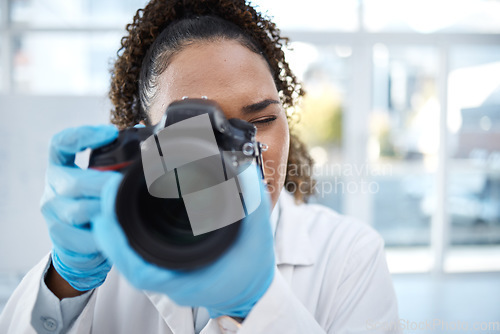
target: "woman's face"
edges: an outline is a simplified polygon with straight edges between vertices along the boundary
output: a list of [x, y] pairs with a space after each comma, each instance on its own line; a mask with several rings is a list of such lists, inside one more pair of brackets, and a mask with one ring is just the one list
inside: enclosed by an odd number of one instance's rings
[[257, 128], [257, 140], [268, 145], [268, 150], [263, 153], [265, 176], [273, 207], [277, 201], [281, 190], [284, 184], [289, 146], [289, 130], [285, 112], [280, 102], [278, 93], [268, 66], [263, 57], [251, 51], [236, 41], [220, 41], [216, 42], [197, 42], [186, 47], [180, 52], [171, 58], [169, 66], [159, 77], [158, 88], [150, 110], [149, 117], [153, 124], [159, 122], [168, 105], [172, 102], [181, 99], [185, 96], [192, 98], [198, 98], [205, 96], [219, 104], [227, 118], [239, 118], [254, 124]]

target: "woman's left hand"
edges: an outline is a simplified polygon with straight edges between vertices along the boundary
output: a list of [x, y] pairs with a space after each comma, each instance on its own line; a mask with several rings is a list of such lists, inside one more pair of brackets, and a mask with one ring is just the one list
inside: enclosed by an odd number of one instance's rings
[[147, 262], [131, 248], [123, 231], [117, 221], [114, 208], [115, 198], [122, 176], [117, 175], [105, 185], [102, 195], [106, 200], [103, 201], [102, 216], [98, 217], [94, 225], [95, 237], [102, 251], [131, 284], [138, 289], [154, 291], [166, 294], [177, 304], [185, 306], [199, 306], [207, 308], [212, 318], [224, 315], [244, 318], [267, 290], [273, 280], [275, 267], [274, 248], [273, 236], [269, 219], [270, 205], [269, 196], [262, 183], [260, 187], [261, 203], [258, 209], [245, 218], [242, 223], [239, 235], [235, 242], [224, 254], [213, 263], [203, 268], [189, 271], [178, 271], [166, 269]]

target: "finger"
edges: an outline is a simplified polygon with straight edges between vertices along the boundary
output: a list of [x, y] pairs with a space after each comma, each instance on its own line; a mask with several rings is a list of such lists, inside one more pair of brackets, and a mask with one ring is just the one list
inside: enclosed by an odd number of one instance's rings
[[85, 170], [51, 164], [47, 170], [47, 182], [49, 187], [58, 195], [77, 198], [82, 197], [99, 197], [103, 186], [112, 175], [121, 173], [112, 171], [100, 171], [89, 169]]
[[83, 228], [65, 223], [54, 218], [47, 221], [50, 237], [55, 248], [60, 249], [67, 257], [91, 257], [99, 251], [95, 243], [91, 228]]
[[102, 253], [98, 252], [90, 254], [82, 254], [73, 252], [58, 246], [53, 246], [53, 263], [59, 273], [65, 272], [65, 273], [73, 276], [77, 276], [78, 280], [94, 279], [92, 277], [105, 275], [111, 268], [111, 264], [107, 260]]
[[88, 223], [100, 213], [100, 199], [77, 199], [60, 196], [55, 196], [47, 199], [41, 204], [41, 211], [43, 215], [47, 220], [49, 225], [54, 224], [49, 222], [61, 223], [82, 228], [89, 228]]
[[74, 161], [76, 153], [88, 148], [98, 148], [111, 142], [117, 137], [118, 133], [117, 128], [111, 125], [100, 125], [98, 126], [84, 126], [66, 129], [58, 133], [52, 138], [49, 149], [49, 161], [54, 164], [70, 166], [75, 166]]
[[99, 248], [97, 247], [91, 230], [87, 229], [81, 229], [77, 227], [64, 224], [53, 224], [51, 228], [49, 228], [50, 236], [54, 249], [57, 249], [60, 256], [64, 256], [67, 259], [73, 258], [72, 262], [78, 263], [83, 265], [92, 261], [92, 259], [100, 253]]
[[[88, 200], [74, 201], [73, 202], [69, 199], [61, 200], [59, 196], [46, 203], [42, 208], [42, 212], [47, 223], [50, 237], [54, 246], [58, 248], [68, 256], [77, 256], [84, 255], [91, 256], [98, 251], [92, 234], [90, 220], [98, 214], [100, 205], [99, 201]], [[71, 211], [75, 212], [75, 216], [71, 216]], [[81, 209], [75, 202], [80, 202]]]
[[[93, 229], [94, 219], [78, 224], [71, 224], [69, 221], [58, 218], [67, 214], [60, 211], [52, 210], [44, 210], [44, 216], [46, 219], [50, 237], [55, 248], [59, 249], [59, 254], [67, 258], [75, 258], [73, 261], [83, 264], [92, 262], [94, 257], [100, 252], [95, 242]], [[86, 207], [90, 207], [89, 211], [94, 210], [93, 216], [99, 211], [100, 203], [85, 203]], [[80, 215], [83, 217], [86, 213]], [[97, 205], [98, 209], [94, 209]]]

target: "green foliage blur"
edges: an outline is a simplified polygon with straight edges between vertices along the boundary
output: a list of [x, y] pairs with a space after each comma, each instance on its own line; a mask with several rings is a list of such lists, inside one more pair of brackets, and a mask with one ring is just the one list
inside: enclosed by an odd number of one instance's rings
[[332, 86], [324, 85], [322, 88], [306, 95], [303, 99], [298, 111], [299, 122], [294, 127], [305, 143], [310, 147], [319, 145], [324, 146], [341, 146], [342, 142], [342, 101], [338, 92]]

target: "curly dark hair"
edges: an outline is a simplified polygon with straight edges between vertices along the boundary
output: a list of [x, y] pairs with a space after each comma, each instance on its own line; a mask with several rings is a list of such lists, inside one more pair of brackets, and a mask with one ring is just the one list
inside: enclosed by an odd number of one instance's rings
[[[286, 61], [283, 50], [288, 44], [288, 38], [280, 36], [280, 31], [272, 21], [258, 12], [244, 0], [151, 0], [144, 9], [139, 9], [136, 13], [132, 23], [126, 26], [128, 35], [122, 38], [121, 47], [117, 53], [118, 57], [111, 72], [111, 85], [109, 96], [114, 107], [111, 111], [111, 122], [121, 129], [133, 126], [141, 121], [148, 121], [144, 106], [144, 92], [140, 91], [141, 69], [145, 60], [151, 53], [150, 49], [157, 38], [164, 30], [175, 22], [199, 16], [212, 16], [220, 18], [237, 26], [252, 44], [255, 43], [259, 51], [269, 64], [282, 103], [287, 113], [287, 118], [292, 132], [294, 117], [294, 108], [299, 98], [304, 95], [304, 91]], [[300, 173], [290, 173], [290, 166], [299, 166], [312, 167], [313, 162], [304, 145], [297, 136], [291, 133], [285, 189], [293, 193], [296, 201], [306, 201], [313, 192], [314, 184], [311, 173], [312, 168], [299, 168]]]

